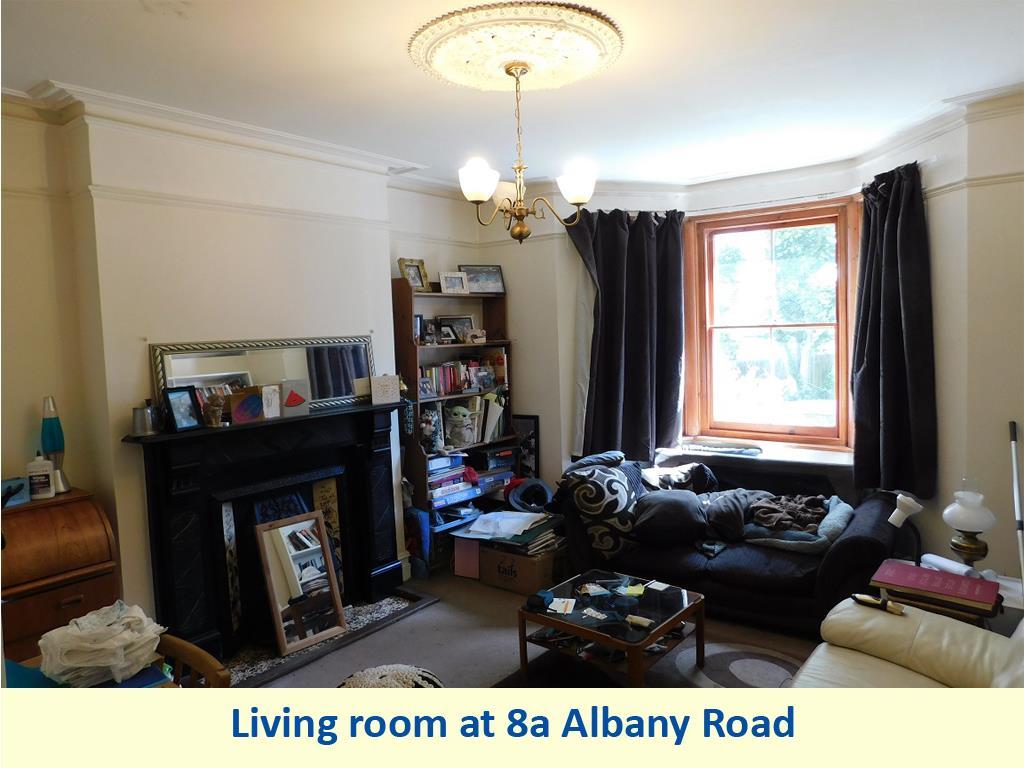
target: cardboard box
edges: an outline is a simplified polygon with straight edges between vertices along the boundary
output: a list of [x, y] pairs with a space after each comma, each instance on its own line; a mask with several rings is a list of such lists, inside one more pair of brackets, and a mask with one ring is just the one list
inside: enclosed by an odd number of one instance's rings
[[482, 542], [479, 548], [479, 578], [483, 583], [525, 595], [529, 595], [552, 586], [556, 583], [554, 576], [554, 567], [557, 551], [549, 552], [534, 556], [519, 555], [502, 551]]

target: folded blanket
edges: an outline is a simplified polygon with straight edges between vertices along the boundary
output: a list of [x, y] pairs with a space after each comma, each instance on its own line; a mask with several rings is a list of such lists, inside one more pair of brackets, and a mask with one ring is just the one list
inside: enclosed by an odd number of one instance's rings
[[814, 496], [795, 495], [791, 496], [775, 496], [757, 501], [750, 506], [749, 511], [752, 523], [771, 530], [783, 530], [800, 531], [812, 534], [817, 533], [818, 526], [829, 511], [828, 503], [823, 495]]

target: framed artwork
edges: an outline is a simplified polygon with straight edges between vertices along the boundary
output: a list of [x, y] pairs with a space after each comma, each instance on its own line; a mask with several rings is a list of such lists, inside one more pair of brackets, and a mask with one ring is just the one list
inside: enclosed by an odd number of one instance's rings
[[404, 259], [400, 258], [398, 261], [401, 274], [404, 276], [416, 292], [432, 292], [432, 287], [430, 283], [423, 259]]
[[445, 328], [450, 328], [458, 342], [463, 343], [469, 343], [468, 339], [468, 335], [476, 326], [475, 319], [470, 315], [453, 315], [449, 316], [439, 316], [435, 319], [441, 328], [443, 333]]
[[442, 325], [440, 327], [440, 343], [447, 344], [456, 344], [459, 340], [453, 328], [449, 325]]
[[203, 426], [202, 412], [194, 385], [182, 386], [165, 388], [163, 392], [165, 409], [168, 415], [167, 423], [175, 433], [199, 428]]
[[505, 294], [505, 289], [501, 265], [459, 265], [459, 270], [467, 274], [470, 293], [486, 293]]
[[438, 274], [442, 293], [449, 294], [470, 294], [468, 277], [465, 272], [442, 272]]
[[[233, 392], [229, 399], [231, 421], [233, 425], [249, 423], [264, 420], [264, 399], [262, 387], [255, 386], [246, 388], [237, 392]], [[280, 403], [280, 397], [277, 402]]]
[[533, 415], [518, 415], [512, 414], [512, 427], [519, 440], [520, 454], [520, 477], [539, 477], [539, 416]]

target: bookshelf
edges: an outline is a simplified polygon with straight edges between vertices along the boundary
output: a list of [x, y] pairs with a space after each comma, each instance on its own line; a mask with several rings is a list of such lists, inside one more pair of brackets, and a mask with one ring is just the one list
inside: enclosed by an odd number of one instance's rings
[[[504, 356], [505, 382], [508, 387], [508, 400], [503, 416], [503, 433], [496, 439], [462, 447], [458, 450], [466, 450], [516, 444], [517, 438], [511, 430], [512, 398], [512, 346], [507, 333], [506, 294], [442, 294], [438, 283], [432, 283], [433, 293], [416, 293], [405, 278], [392, 278], [392, 289], [396, 360], [399, 373], [409, 389], [408, 396], [413, 404], [413, 435], [402, 434], [403, 448], [403, 473], [413, 486], [413, 503], [418, 508], [428, 510], [432, 509], [428, 491], [427, 455], [420, 443], [419, 425], [422, 409], [426, 407], [437, 408], [493, 393], [494, 389], [463, 393], [440, 394], [434, 397], [419, 397], [419, 368], [456, 361], [469, 352], [478, 352], [483, 356], [500, 353]], [[487, 332], [488, 340], [485, 344], [418, 344], [413, 332], [414, 318], [418, 313], [428, 320], [439, 315], [473, 315]]]

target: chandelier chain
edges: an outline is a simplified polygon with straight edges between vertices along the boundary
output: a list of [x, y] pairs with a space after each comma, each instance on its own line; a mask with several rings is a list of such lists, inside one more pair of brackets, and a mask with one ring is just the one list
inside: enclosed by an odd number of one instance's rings
[[521, 90], [520, 77], [517, 73], [515, 76], [515, 117], [517, 132], [517, 163], [522, 166], [522, 136], [521, 113]]

